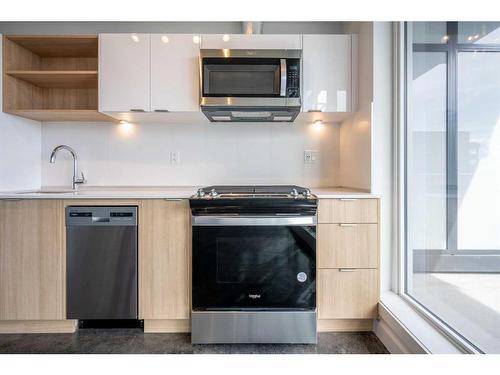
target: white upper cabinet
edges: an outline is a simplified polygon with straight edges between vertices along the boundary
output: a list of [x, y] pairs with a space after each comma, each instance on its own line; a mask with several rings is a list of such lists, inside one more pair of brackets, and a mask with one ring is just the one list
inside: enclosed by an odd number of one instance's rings
[[199, 111], [199, 43], [200, 39], [199, 35], [187, 34], [155, 34], [151, 36], [151, 111], [159, 111], [181, 112]]
[[282, 35], [260, 34], [254, 34], [250, 35], [244, 34], [208, 34], [201, 37], [202, 43], [201, 48], [206, 49], [301, 49], [302, 45], [301, 35]]
[[99, 39], [99, 112], [124, 112], [136, 110], [150, 111], [150, 34], [100, 34]]
[[356, 41], [355, 36], [349, 35], [303, 35], [303, 104], [302, 111], [341, 112], [351, 112], [355, 110], [356, 69], [352, 69], [356, 62]]

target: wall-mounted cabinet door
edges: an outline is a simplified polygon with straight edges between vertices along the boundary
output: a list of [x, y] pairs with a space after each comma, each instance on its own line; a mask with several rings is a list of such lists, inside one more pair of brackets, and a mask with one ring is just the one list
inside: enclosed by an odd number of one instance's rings
[[151, 107], [152, 111], [182, 111], [186, 112], [193, 111], [199, 111], [199, 36], [188, 34], [155, 34], [151, 36]]
[[99, 39], [99, 112], [126, 112], [136, 110], [150, 111], [150, 34], [100, 34]]
[[353, 56], [353, 45], [356, 37], [349, 35], [303, 35], [303, 111], [340, 112], [350, 112], [354, 110], [354, 93], [355, 80], [353, 74], [353, 63], [357, 60]]
[[282, 35], [260, 34], [255, 35], [237, 34], [207, 34], [202, 36], [202, 48], [205, 49], [300, 49], [302, 46], [302, 40], [301, 35]]
[[64, 214], [62, 200], [36, 200], [25, 199], [17, 201], [0, 200], [0, 320], [66, 320], [65, 275]]

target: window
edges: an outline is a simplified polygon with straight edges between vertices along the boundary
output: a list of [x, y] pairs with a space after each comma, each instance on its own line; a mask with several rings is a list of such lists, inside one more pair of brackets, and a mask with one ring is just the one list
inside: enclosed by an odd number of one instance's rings
[[500, 22], [412, 22], [405, 24], [405, 217], [405, 294], [473, 346], [482, 352], [500, 353]]

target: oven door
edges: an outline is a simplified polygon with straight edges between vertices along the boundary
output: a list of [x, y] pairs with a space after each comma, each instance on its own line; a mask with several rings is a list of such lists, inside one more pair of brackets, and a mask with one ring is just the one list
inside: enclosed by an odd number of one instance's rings
[[192, 293], [193, 311], [211, 310], [297, 310], [316, 309], [316, 234], [315, 217], [231, 217], [193, 216]]

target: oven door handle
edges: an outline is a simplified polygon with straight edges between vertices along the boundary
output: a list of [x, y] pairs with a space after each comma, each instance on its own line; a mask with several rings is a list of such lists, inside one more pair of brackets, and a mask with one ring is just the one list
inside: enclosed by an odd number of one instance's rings
[[281, 60], [280, 58], [280, 94], [281, 98], [286, 96], [287, 82], [287, 63], [286, 59], [282, 58]]
[[230, 217], [226, 216], [192, 216], [192, 226], [315, 226], [317, 221], [316, 216], [288, 216], [290, 217], [282, 216], [234, 216]]

